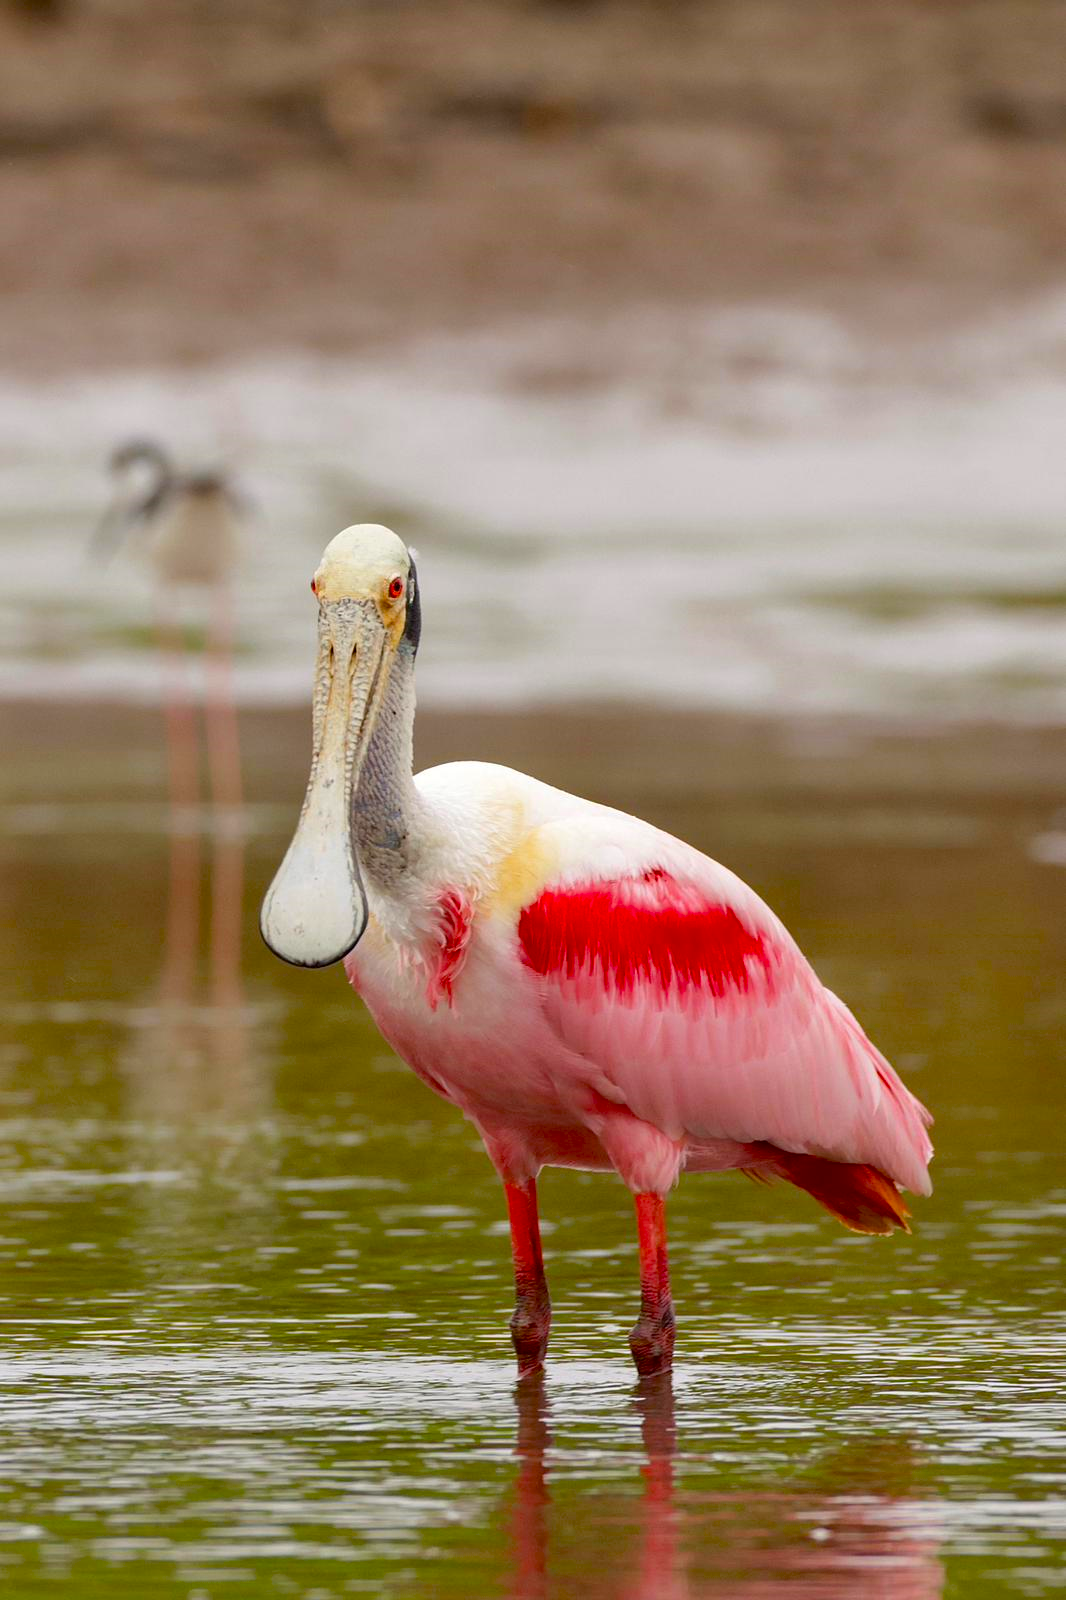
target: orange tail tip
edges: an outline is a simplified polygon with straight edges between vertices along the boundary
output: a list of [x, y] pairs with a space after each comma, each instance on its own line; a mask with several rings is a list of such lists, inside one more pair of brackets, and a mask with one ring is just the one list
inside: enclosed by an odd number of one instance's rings
[[909, 1212], [896, 1185], [882, 1172], [870, 1165], [843, 1163], [816, 1156], [785, 1151], [771, 1145], [755, 1146], [763, 1160], [751, 1175], [766, 1179], [782, 1178], [807, 1192], [844, 1225], [854, 1231], [866, 1234], [888, 1235], [898, 1228], [909, 1234]]

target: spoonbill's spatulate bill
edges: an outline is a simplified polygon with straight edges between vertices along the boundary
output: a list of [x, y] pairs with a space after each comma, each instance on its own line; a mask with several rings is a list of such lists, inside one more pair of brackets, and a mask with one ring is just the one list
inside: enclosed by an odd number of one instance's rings
[[929, 1118], [841, 1001], [824, 988], [785, 928], [752, 890], [724, 867], [645, 822], [495, 765], [460, 761], [412, 776], [415, 659], [421, 627], [416, 568], [402, 540], [383, 526], [347, 528], [328, 545], [314, 578], [319, 634], [311, 779], [295, 836], [262, 907], [262, 935], [277, 955], [297, 965], [323, 966], [340, 960], [386, 1039], [422, 1079], [474, 1123], [504, 1184], [512, 1237], [517, 1303], [510, 1327], [522, 1375], [544, 1363], [551, 1314], [539, 1236], [536, 1178], [544, 1164], [617, 1172], [636, 1197], [642, 1307], [629, 1341], [639, 1372], [650, 1375], [671, 1365], [675, 1329], [667, 1266], [664, 1197], [682, 1172], [737, 1170], [801, 1186], [850, 1229], [880, 1235], [908, 1225], [900, 1188], [928, 1195]]

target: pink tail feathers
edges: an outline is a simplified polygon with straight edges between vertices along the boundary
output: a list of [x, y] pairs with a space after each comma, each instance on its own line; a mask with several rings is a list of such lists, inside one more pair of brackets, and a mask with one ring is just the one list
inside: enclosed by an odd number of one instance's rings
[[856, 1083], [875, 1083], [877, 1100], [872, 1116], [868, 1113], [866, 1154], [873, 1154], [872, 1170], [890, 1176], [889, 1180], [919, 1195], [927, 1195], [932, 1191], [927, 1168], [934, 1152], [928, 1132], [933, 1120], [929, 1111], [906, 1086], [886, 1059], [868, 1037], [848, 1008], [830, 991], [824, 990], [832, 1008], [840, 1041], [847, 1053]]
[[841, 1161], [820, 1155], [789, 1151], [767, 1142], [750, 1146], [757, 1159], [749, 1175], [766, 1182], [785, 1180], [806, 1191], [833, 1216], [852, 1231], [885, 1236], [898, 1229], [909, 1233], [910, 1213], [900, 1194], [901, 1183], [920, 1195], [931, 1191], [927, 1168], [933, 1153], [927, 1130], [932, 1121], [930, 1113], [904, 1085], [886, 1059], [871, 1042], [846, 1006], [830, 991], [825, 990], [857, 1081], [868, 1080], [871, 1069], [877, 1076], [879, 1116], [873, 1141], [878, 1163]]

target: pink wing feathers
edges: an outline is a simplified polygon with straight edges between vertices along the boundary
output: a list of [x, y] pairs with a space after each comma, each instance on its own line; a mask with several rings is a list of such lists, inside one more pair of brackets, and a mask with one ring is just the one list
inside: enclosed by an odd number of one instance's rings
[[650, 829], [663, 844], [662, 858], [641, 870], [554, 882], [520, 912], [518, 932], [523, 959], [541, 981], [542, 1003], [561, 1044], [594, 1063], [634, 1114], [676, 1139], [727, 1139], [754, 1146], [752, 1167], [797, 1182], [853, 1226], [865, 1214], [836, 1195], [845, 1174], [838, 1168], [827, 1177], [821, 1169], [840, 1162], [874, 1169], [868, 1200], [878, 1214], [903, 1208], [888, 1198], [894, 1183], [928, 1194], [929, 1118], [842, 1003], [823, 987], [789, 934], [757, 896], [729, 871]]

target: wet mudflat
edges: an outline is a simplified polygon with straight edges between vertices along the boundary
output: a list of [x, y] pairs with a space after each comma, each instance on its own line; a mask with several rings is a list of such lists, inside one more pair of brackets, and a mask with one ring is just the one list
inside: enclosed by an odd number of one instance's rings
[[[338, 972], [292, 973], [259, 948], [252, 913], [285, 839], [307, 740], [303, 721], [278, 717], [277, 762], [254, 754], [242, 817], [187, 815], [175, 834], [149, 724], [49, 742], [48, 713], [4, 774], [0, 1107], [0, 1586], [13, 1597], [420, 1596], [633, 1597], [637, 1600], [1052, 1595], [1066, 1582], [1066, 992], [1066, 841], [1050, 784], [1004, 784], [1005, 762], [990, 739], [985, 772], [958, 783], [836, 784], [849, 752], [823, 760], [824, 782], [790, 785], [787, 753], [762, 771], [755, 746], [731, 736], [731, 782], [712, 748], [692, 748], [670, 787], [641, 788], [624, 760], [570, 780], [687, 836], [754, 882], [937, 1116], [934, 1198], [916, 1205], [914, 1236], [884, 1242], [847, 1235], [802, 1195], [726, 1177], [685, 1179], [670, 1208], [680, 1354], [673, 1385], [636, 1386], [624, 1338], [635, 1311], [635, 1250], [627, 1194], [606, 1177], [546, 1173], [541, 1190], [556, 1319], [547, 1381], [515, 1391], [508, 1346], [509, 1257], [501, 1194], [475, 1136], [386, 1050]], [[543, 774], [564, 781], [566, 741], [545, 750]], [[242, 876], [244, 919], [231, 917]]]

